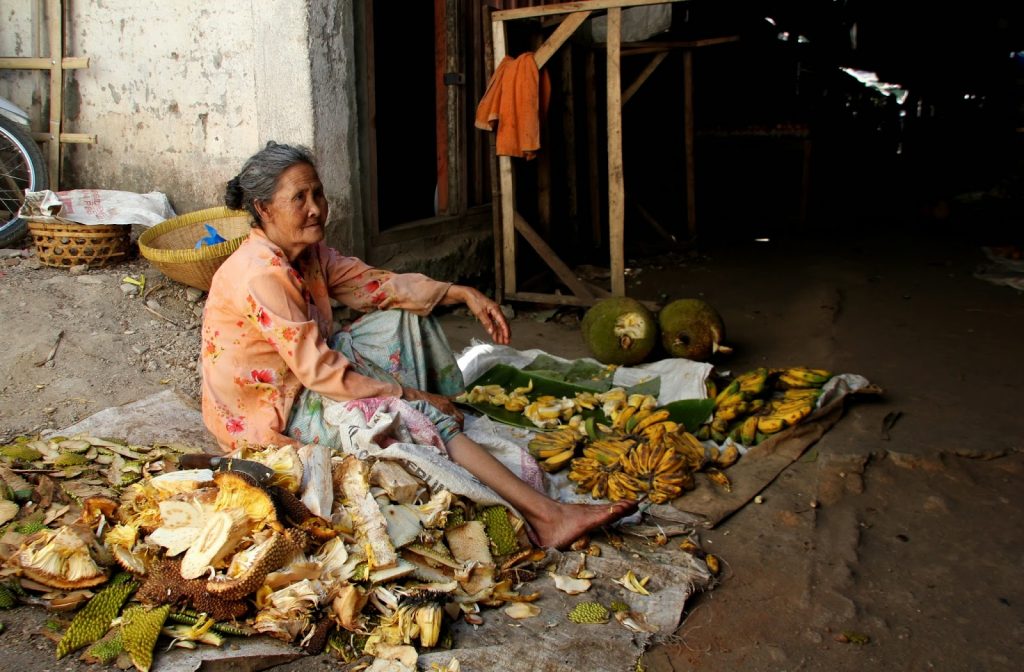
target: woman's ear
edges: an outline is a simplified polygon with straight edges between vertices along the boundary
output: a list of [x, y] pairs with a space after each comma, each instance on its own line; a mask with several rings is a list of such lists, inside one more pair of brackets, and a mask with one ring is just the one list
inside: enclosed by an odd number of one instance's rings
[[260, 222], [265, 222], [268, 218], [269, 212], [265, 205], [261, 199], [254, 199], [253, 204], [254, 208], [259, 216]]

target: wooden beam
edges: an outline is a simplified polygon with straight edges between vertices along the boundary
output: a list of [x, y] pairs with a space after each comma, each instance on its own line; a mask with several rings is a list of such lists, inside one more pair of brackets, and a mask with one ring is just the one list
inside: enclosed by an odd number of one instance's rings
[[587, 299], [593, 299], [594, 297], [590, 290], [560, 258], [550, 246], [530, 225], [521, 215], [515, 213], [514, 218], [515, 228], [529, 243], [564, 284], [577, 296]]
[[554, 54], [588, 18], [592, 12], [588, 11], [581, 11], [567, 17], [555, 30], [549, 38], [538, 48], [534, 52], [534, 56], [538, 69], [542, 68]]
[[585, 307], [592, 305], [597, 301], [596, 297], [586, 298], [570, 295], [553, 294], [529, 292], [519, 292], [506, 295], [506, 299], [531, 303], [565, 305]]
[[50, 190], [59, 191], [61, 146], [59, 141], [63, 116], [63, 71], [62, 67], [63, 53], [63, 13], [61, 0], [47, 0], [47, 20], [51, 61], [49, 89], [49, 124], [48, 128], [50, 135], [58, 141], [48, 143], [48, 161]]
[[693, 51], [688, 49], [683, 51], [684, 88], [684, 133], [685, 151], [687, 227], [691, 240], [696, 238], [697, 231], [695, 195], [695, 150], [693, 91]]
[[622, 147], [620, 49], [621, 37], [621, 8], [608, 9], [607, 20], [607, 95], [608, 176], [609, 244], [612, 295], [625, 296], [624, 255], [624, 184]]
[[645, 68], [641, 71], [630, 85], [623, 91], [621, 104], [624, 106], [648, 79], [668, 55], [668, 52], [661, 52], [655, 54]]
[[[0, 57], [0, 69], [20, 69], [49, 70], [54, 63], [53, 58], [39, 57]], [[90, 57], [65, 57], [61, 59], [61, 68], [65, 70], [72, 69], [83, 69], [89, 67]]]
[[[66, 144], [93, 144], [97, 143], [98, 139], [96, 134], [78, 133], [61, 133], [59, 137], [59, 142]], [[32, 136], [36, 141], [47, 142], [52, 141], [53, 137], [48, 133], [44, 132], [33, 132]]]
[[494, 12], [492, 16], [494, 21], [503, 21], [546, 16], [584, 11], [592, 11], [615, 8], [632, 7], [636, 6], [662, 4], [669, 2], [678, 2], [682, 0], [587, 0], [532, 7], [526, 7]]

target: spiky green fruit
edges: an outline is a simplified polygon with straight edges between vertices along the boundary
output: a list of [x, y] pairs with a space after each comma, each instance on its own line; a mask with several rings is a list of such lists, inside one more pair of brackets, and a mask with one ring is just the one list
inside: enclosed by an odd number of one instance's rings
[[94, 644], [86, 651], [85, 658], [90, 662], [94, 661], [100, 664], [108, 665], [117, 659], [117, 658], [125, 649], [120, 631], [117, 631], [112, 637], [105, 638]]
[[104, 636], [109, 629], [112, 621], [116, 618], [124, 603], [138, 587], [137, 583], [130, 580], [116, 579], [92, 599], [78, 612], [58, 644], [56, 654], [58, 659], [98, 640]]
[[89, 461], [84, 455], [68, 452], [60, 455], [54, 460], [53, 465], [58, 468], [63, 468], [83, 465]]
[[666, 352], [673, 356], [699, 361], [706, 361], [717, 352], [729, 353], [732, 349], [722, 344], [725, 338], [725, 325], [719, 313], [708, 303], [699, 299], [679, 299], [668, 304], [658, 313], [658, 325], [660, 329], [662, 344]]
[[648, 308], [638, 301], [627, 296], [600, 300], [587, 311], [581, 323], [584, 340], [593, 356], [603, 364], [632, 365], [641, 363], [651, 352], [657, 341], [657, 320]]
[[568, 617], [570, 621], [580, 624], [597, 624], [606, 623], [610, 617], [610, 611], [598, 602], [582, 602], [578, 604], [569, 612]]
[[501, 504], [483, 508], [477, 515], [477, 519], [483, 522], [485, 526], [485, 532], [492, 546], [492, 553], [496, 556], [508, 555], [519, 549], [518, 538], [507, 509]]
[[125, 650], [129, 654], [134, 665], [141, 672], [148, 672], [152, 665], [154, 648], [165, 621], [170, 611], [170, 605], [163, 605], [151, 608], [140, 605], [135, 605], [126, 610], [122, 618], [121, 632]]

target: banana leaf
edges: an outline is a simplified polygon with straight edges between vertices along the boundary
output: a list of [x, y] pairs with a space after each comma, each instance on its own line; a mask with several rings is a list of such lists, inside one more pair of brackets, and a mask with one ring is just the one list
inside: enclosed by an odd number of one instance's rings
[[660, 407], [670, 411], [670, 420], [679, 423], [689, 432], [693, 432], [710, 417], [714, 407], [714, 399], [693, 400], [679, 400]]

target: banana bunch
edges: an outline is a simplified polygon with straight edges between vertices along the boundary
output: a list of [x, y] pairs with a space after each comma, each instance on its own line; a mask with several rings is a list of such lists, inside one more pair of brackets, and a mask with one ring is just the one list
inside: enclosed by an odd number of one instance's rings
[[556, 472], [567, 466], [576, 455], [577, 450], [583, 442], [585, 437], [573, 428], [567, 427], [548, 432], [540, 433], [528, 442], [528, 449], [531, 455], [536, 459], [543, 470], [550, 473]]
[[589, 492], [594, 499], [602, 499], [610, 497], [610, 480], [616, 483], [611, 489], [618, 495], [629, 482], [623, 483], [621, 477], [616, 475], [622, 472], [622, 459], [636, 443], [631, 439], [602, 438], [588, 443], [582, 450], [583, 456], [572, 460], [568, 478], [576, 483], [578, 492]]
[[728, 438], [746, 446], [753, 446], [769, 436], [798, 423], [814, 411], [822, 386], [832, 377], [829, 371], [804, 367], [792, 367], [784, 369], [759, 368], [739, 375], [716, 394], [714, 415], [711, 422], [701, 427], [697, 433], [698, 438], [722, 443]]
[[657, 504], [664, 503], [680, 495], [684, 488], [692, 488], [694, 484], [692, 472], [687, 467], [686, 460], [667, 442], [654, 443], [644, 442], [634, 447], [622, 460], [623, 473], [631, 478], [630, 483], [631, 487], [634, 482], [640, 486], [639, 490], [627, 489], [619, 499], [636, 499], [639, 492], [647, 493], [650, 500]]

